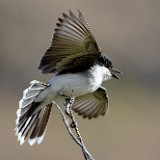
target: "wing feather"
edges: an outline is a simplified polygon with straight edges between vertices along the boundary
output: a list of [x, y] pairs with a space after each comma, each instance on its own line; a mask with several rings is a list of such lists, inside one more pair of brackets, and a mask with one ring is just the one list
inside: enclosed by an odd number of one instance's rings
[[108, 109], [108, 96], [105, 88], [101, 87], [99, 87], [95, 92], [87, 94], [82, 96], [76, 97], [75, 101], [72, 107], [74, 111], [78, 113], [78, 114], [83, 116], [83, 118], [90, 118], [88, 119], [95, 117], [93, 118], [97, 118], [100, 114], [101, 115], [107, 114], [106, 113]]
[[57, 23], [57, 27], [53, 36], [51, 46], [47, 50], [41, 60], [40, 64], [38, 68], [43, 72], [41, 73], [48, 73], [57, 72], [60, 74], [67, 72], [76, 72], [83, 71], [89, 68], [94, 64], [97, 59], [101, 54], [99, 48], [93, 35], [88, 24], [84, 18], [81, 12], [79, 10], [79, 17], [77, 17], [70, 11], [69, 10], [69, 15], [67, 15], [63, 13], [63, 18], [58, 18], [59, 22]]

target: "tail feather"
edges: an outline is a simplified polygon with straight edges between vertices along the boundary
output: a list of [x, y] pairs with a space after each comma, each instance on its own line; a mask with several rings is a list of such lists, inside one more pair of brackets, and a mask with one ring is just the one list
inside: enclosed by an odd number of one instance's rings
[[28, 105], [30, 105], [32, 103], [42, 90], [46, 89], [49, 85], [50, 87], [50, 84], [43, 83], [35, 80], [34, 80], [29, 84], [31, 84], [30, 87], [23, 91], [23, 96], [21, 100], [19, 102], [19, 106], [20, 110], [22, 108], [28, 107]]
[[15, 127], [16, 132], [16, 136], [17, 135], [21, 145], [25, 142], [26, 138], [29, 137], [28, 141], [32, 146], [35, 142], [39, 143], [41, 142], [44, 136], [45, 131], [50, 113], [52, 105], [53, 104], [50, 104], [39, 110], [35, 111], [41, 102], [34, 102], [36, 98], [42, 90], [46, 89], [46, 88], [51, 85], [44, 83], [35, 80], [30, 83], [31, 84], [29, 88], [26, 89], [23, 93], [23, 97], [20, 101], [19, 104], [19, 108], [16, 113], [17, 113], [16, 128]]
[[[50, 114], [52, 105], [50, 103], [51, 106], [47, 107], [49, 108], [46, 108], [43, 118], [44, 116], [44, 118], [41, 119], [41, 125], [39, 132], [37, 136], [37, 137], [41, 137], [45, 131], [45, 126], [47, 125]], [[43, 119], [43, 122], [42, 120]]]
[[37, 116], [38, 118], [38, 114], [34, 115], [33, 116], [28, 118], [26, 121], [27, 122], [22, 125], [24, 126], [20, 128], [18, 135], [18, 141], [20, 141], [21, 146], [25, 141], [25, 140], [27, 137], [32, 128], [32, 126], [33, 128], [35, 123]]
[[40, 111], [39, 116], [35, 124], [35, 125], [34, 129], [33, 129], [29, 139], [30, 146], [31, 145], [33, 144], [31, 143], [35, 144], [32, 142], [36, 142], [37, 139], [37, 143], [41, 143], [41, 142], [43, 139], [45, 132], [47, 124], [51, 110], [52, 104], [50, 104], [44, 108]]

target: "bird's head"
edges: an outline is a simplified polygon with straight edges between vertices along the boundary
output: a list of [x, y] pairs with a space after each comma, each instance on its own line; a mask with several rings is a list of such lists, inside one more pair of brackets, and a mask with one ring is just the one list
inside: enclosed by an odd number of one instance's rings
[[107, 57], [103, 55], [101, 55], [98, 61], [99, 61], [100, 64], [106, 67], [109, 71], [111, 75], [111, 77], [113, 77], [117, 79], [121, 79], [115, 74], [118, 73], [118, 74], [122, 73], [122, 72], [115, 68], [114, 68], [112, 63], [110, 59]]

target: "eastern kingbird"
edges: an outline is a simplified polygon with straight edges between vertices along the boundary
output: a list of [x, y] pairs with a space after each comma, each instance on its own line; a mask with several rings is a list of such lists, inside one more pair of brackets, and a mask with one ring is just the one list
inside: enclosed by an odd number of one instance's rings
[[103, 54], [95, 39], [87, 22], [79, 10], [79, 16], [76, 17], [70, 10], [69, 15], [63, 14], [63, 18], [59, 18], [52, 40], [51, 45], [47, 50], [41, 60], [38, 68], [43, 74], [52, 73], [57, 73], [54, 77], [46, 83], [43, 83], [36, 80], [31, 81], [28, 89], [24, 90], [22, 99], [19, 102], [19, 109], [17, 110], [16, 131], [16, 135], [18, 136], [18, 140], [22, 145], [28, 136], [29, 145], [32, 145], [37, 142], [38, 144], [42, 142], [45, 132], [48, 120], [50, 113], [52, 107], [55, 103], [63, 107], [66, 101], [66, 96], [74, 95], [75, 99], [72, 109], [80, 115], [87, 118], [95, 118], [106, 113], [108, 108], [108, 96], [105, 88], [101, 86], [102, 82], [108, 80], [112, 77], [119, 79], [119, 77], [115, 74], [121, 72], [114, 68], [110, 59]]

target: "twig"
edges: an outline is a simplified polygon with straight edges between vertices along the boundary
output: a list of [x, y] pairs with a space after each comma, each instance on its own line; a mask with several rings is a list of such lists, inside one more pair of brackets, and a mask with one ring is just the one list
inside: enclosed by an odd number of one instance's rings
[[[71, 126], [69, 122], [69, 121], [66, 117], [64, 113], [61, 108], [60, 108], [58, 104], [55, 104], [58, 109], [60, 112], [64, 123], [68, 131], [68, 132], [74, 141], [81, 147], [83, 154], [85, 158], [85, 160], [94, 160], [92, 156], [88, 151], [85, 145], [84, 144], [82, 137], [79, 131], [77, 123], [72, 112], [71, 105], [73, 105], [69, 102], [71, 101], [67, 101], [66, 108], [67, 106], [66, 111], [67, 115], [69, 116], [72, 121]], [[72, 128], [74, 128], [76, 132], [77, 138], [72, 131]]]

